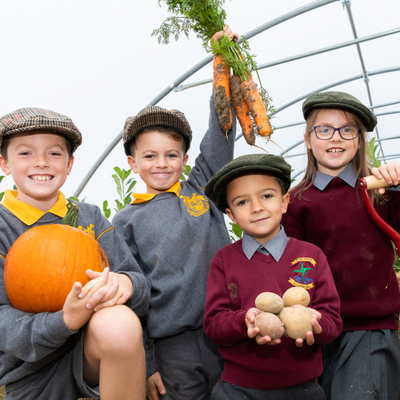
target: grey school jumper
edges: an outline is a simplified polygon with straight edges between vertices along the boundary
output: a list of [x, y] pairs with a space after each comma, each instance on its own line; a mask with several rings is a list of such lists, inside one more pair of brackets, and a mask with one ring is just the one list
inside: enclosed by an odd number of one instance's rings
[[[172, 192], [157, 194], [151, 201], [129, 205], [114, 216], [113, 223], [128, 245], [145, 275], [151, 284], [151, 297], [149, 310], [145, 320], [150, 339], [157, 339], [174, 336], [185, 331], [201, 328], [203, 324], [207, 280], [211, 260], [219, 249], [231, 243], [223, 215], [205, 195], [203, 188], [212, 175], [233, 158], [235, 131], [235, 115], [232, 130], [227, 139], [225, 133], [220, 127], [214, 107], [213, 99], [210, 99], [210, 110], [209, 127], [200, 145], [200, 152], [190, 173], [187, 181], [182, 181], [179, 196]], [[145, 335], [147, 377], [151, 376], [157, 369], [152, 360], [151, 348]]]
[[[2, 205], [0, 205], [0, 386], [5, 385], [7, 392], [17, 389], [33, 380], [43, 371], [49, 369], [59, 356], [71, 350], [71, 341], [66, 341], [78, 331], [70, 331], [65, 325], [62, 312], [32, 314], [20, 311], [12, 307], [6, 295], [3, 278], [5, 259], [10, 248], [16, 239], [23, 233], [32, 227], [48, 224], [58, 224], [62, 218], [48, 212], [33, 225], [28, 226]], [[133, 294], [126, 304], [139, 316], [143, 316], [147, 311], [149, 296], [149, 286], [138, 265], [124, 242], [106, 219], [102, 216], [98, 207], [90, 204], [73, 202], [79, 204], [78, 225], [90, 230], [94, 235], [96, 239], [104, 232], [98, 240], [107, 255], [111, 270], [115, 272], [122, 272], [129, 276], [133, 283]]]

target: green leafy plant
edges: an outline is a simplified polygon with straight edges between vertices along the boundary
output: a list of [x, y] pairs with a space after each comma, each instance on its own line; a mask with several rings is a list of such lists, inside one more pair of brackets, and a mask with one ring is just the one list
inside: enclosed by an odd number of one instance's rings
[[156, 29], [152, 32], [152, 36], [157, 36], [160, 44], [168, 44], [172, 36], [176, 41], [182, 33], [188, 38], [191, 30], [195, 32], [197, 37], [202, 40], [202, 44], [206, 51], [221, 55], [222, 58], [232, 70], [234, 75], [238, 75], [242, 82], [248, 79], [252, 72], [256, 72], [259, 82], [259, 91], [267, 112], [275, 112], [275, 107], [271, 104], [272, 100], [262, 85], [255, 60], [255, 55], [250, 54], [250, 46], [243, 36], [241, 43], [237, 43], [226, 36], [221, 37], [218, 42], [214, 41], [210, 44], [210, 40], [215, 33], [223, 30], [227, 15], [223, 7], [225, 0], [158, 0], [160, 7], [162, 2], [166, 3], [168, 11], [174, 15], [169, 17], [161, 24], [160, 28]]
[[[4, 191], [2, 192], [0, 192], [0, 200], [1, 202], [4, 196]], [[6, 176], [0, 176], [0, 184], [2, 181], [5, 177]]]
[[186, 165], [185, 169], [182, 174], [180, 178], [180, 180], [182, 180], [186, 181], [192, 168], [188, 165]]
[[86, 201], [86, 197], [82, 199], [77, 198], [73, 196], [69, 196], [70, 199], [81, 202], [85, 202]]
[[[119, 199], [115, 199], [116, 208], [113, 209], [117, 212], [123, 209], [126, 205], [130, 203], [131, 199], [132, 190], [137, 182], [133, 177], [129, 178], [132, 172], [131, 170], [127, 170], [116, 167], [113, 169], [116, 173], [112, 175], [112, 179], [113, 178], [116, 185], [118, 196], [119, 194]], [[103, 211], [107, 219], [111, 215], [111, 211], [108, 205], [108, 201], [103, 201]]]
[[369, 142], [367, 148], [367, 156], [368, 164], [371, 168], [374, 167], [379, 167], [381, 166], [381, 162], [379, 159], [380, 154], [380, 150], [378, 150], [379, 146], [379, 144], [375, 144], [376, 139], [374, 136]]
[[232, 222], [228, 222], [231, 227], [229, 230], [231, 241], [234, 242], [242, 238], [243, 235], [243, 231], [238, 224], [233, 224]]

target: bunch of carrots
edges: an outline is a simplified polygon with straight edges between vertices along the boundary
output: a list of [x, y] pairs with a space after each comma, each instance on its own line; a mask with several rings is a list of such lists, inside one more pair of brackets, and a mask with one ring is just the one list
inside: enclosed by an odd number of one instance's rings
[[[211, 39], [215, 32], [224, 30], [226, 14], [222, 7], [225, 0], [158, 0], [159, 3], [166, 2], [168, 9], [174, 15], [166, 19], [158, 30], [153, 31], [152, 35], [158, 36], [159, 43], [169, 43], [170, 37], [174, 36], [176, 41], [182, 32], [188, 37], [190, 29], [194, 31], [203, 42], [203, 47], [214, 55], [213, 74], [215, 105], [221, 127], [227, 132], [231, 129], [232, 123], [231, 105], [233, 105], [244, 136], [248, 144], [255, 145], [255, 134], [269, 139], [272, 131], [266, 111], [274, 111], [271, 100], [266, 91], [262, 86], [255, 61], [254, 56], [250, 55], [248, 42], [244, 38], [238, 43], [224, 35], [217, 41]], [[260, 85], [260, 91], [253, 80], [251, 74], [256, 71]]]
[[[255, 145], [255, 135], [257, 134], [268, 139], [272, 132], [264, 102], [265, 100], [269, 105], [269, 99], [263, 99], [251, 75], [253, 60], [246, 50], [246, 55], [251, 63], [247, 62], [238, 44], [224, 36], [217, 43], [212, 40], [211, 46], [214, 56], [213, 70], [214, 69], [213, 79], [216, 108], [221, 127], [226, 130], [230, 129], [232, 124], [231, 103], [234, 106], [238, 120], [241, 126], [244, 137], [249, 145]], [[231, 68], [234, 73], [231, 75]]]

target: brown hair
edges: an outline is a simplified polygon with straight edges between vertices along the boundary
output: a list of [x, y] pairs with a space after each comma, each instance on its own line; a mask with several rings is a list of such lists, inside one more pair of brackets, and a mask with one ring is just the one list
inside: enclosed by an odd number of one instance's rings
[[[349, 111], [341, 109], [337, 109], [345, 114], [348, 120], [354, 119], [353, 120], [355, 124], [361, 127], [358, 137], [359, 145], [355, 155], [352, 160], [354, 172], [358, 180], [366, 176], [371, 175], [371, 170], [368, 165], [367, 154], [368, 139], [367, 131], [362, 122], [356, 115]], [[311, 149], [307, 149], [307, 165], [305, 174], [301, 182], [292, 189], [301, 189], [295, 194], [299, 199], [306, 200], [303, 196], [304, 192], [313, 185], [316, 173], [318, 169], [317, 165], [317, 161]], [[310, 140], [310, 136], [313, 132], [313, 127], [320, 109], [313, 109], [308, 116], [306, 120], [306, 130], [304, 136], [305, 144]], [[379, 193], [378, 190], [370, 190], [369, 194], [372, 204], [382, 204], [385, 200], [384, 196]]]
[[160, 126], [151, 126], [147, 127], [142, 131], [135, 135], [130, 142], [129, 147], [130, 153], [133, 157], [135, 152], [138, 138], [142, 135], [149, 132], [158, 132], [167, 135], [171, 139], [178, 142], [181, 142], [184, 154], [186, 154], [186, 142], [184, 136], [175, 129], [170, 127]]

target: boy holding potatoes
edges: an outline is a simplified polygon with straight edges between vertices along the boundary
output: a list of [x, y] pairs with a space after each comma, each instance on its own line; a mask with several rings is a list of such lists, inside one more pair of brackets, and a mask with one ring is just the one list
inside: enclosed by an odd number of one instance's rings
[[324, 392], [315, 379], [322, 373], [322, 359], [320, 345], [332, 342], [341, 333], [340, 302], [325, 255], [319, 248], [311, 244], [287, 237], [280, 221], [288, 206], [291, 168], [280, 156], [256, 154], [239, 157], [224, 166], [206, 185], [205, 192], [221, 211], [226, 213], [232, 221], [243, 229], [243, 239], [221, 249], [212, 260], [207, 287], [204, 327], [206, 334], [219, 345], [219, 350], [225, 361], [222, 379], [213, 390], [211, 399], [277, 399], [281, 400], [306, 399], [325, 400]]

